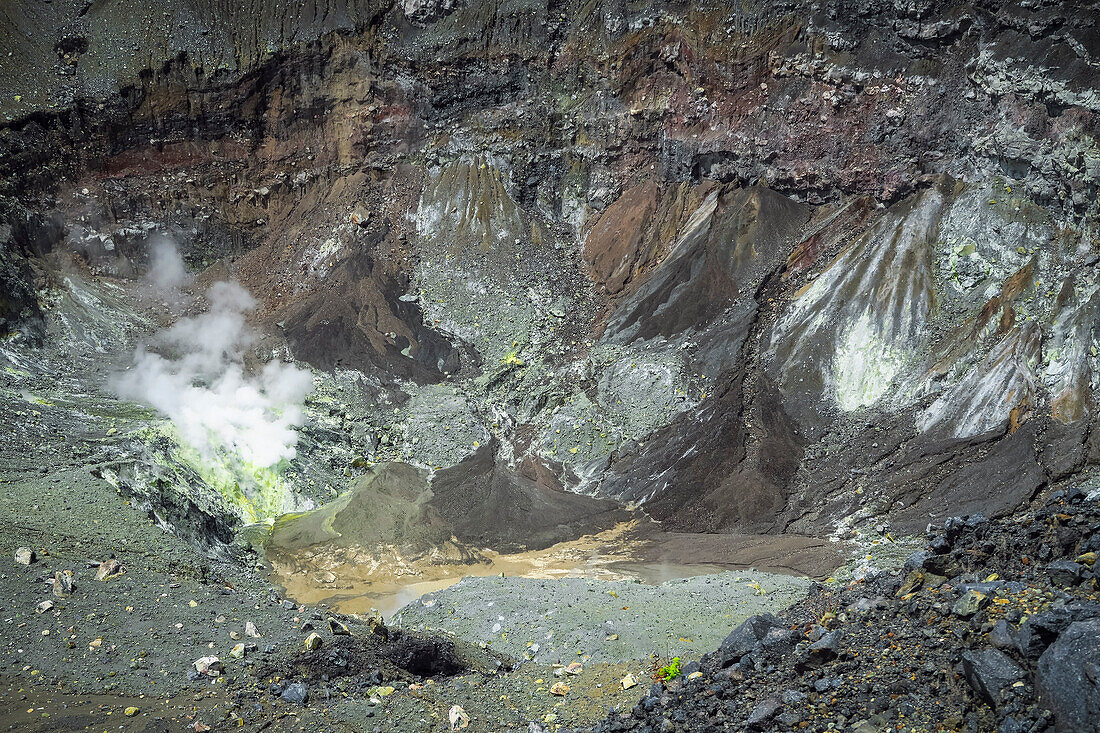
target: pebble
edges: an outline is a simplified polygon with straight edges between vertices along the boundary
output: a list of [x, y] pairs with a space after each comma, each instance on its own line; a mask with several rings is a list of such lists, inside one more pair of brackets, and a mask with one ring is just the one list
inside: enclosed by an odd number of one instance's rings
[[304, 706], [308, 702], [309, 696], [309, 690], [307, 685], [302, 682], [295, 682], [286, 686], [280, 696], [284, 700], [291, 703]]
[[222, 664], [218, 657], [213, 656], [201, 657], [192, 664], [197, 674], [212, 677], [216, 677], [220, 675], [222, 668]]
[[470, 717], [460, 705], [452, 705], [449, 711], [450, 730], [452, 731], [468, 727], [470, 721]]
[[58, 597], [66, 597], [71, 596], [74, 588], [73, 575], [72, 571], [66, 570], [57, 572], [51, 580], [53, 594]]

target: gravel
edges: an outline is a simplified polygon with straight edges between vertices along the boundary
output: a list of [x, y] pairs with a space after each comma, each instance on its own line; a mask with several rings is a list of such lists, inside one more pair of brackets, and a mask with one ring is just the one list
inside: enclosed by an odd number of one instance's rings
[[737, 624], [754, 614], [782, 609], [804, 597], [812, 582], [804, 578], [748, 570], [672, 580], [655, 586], [636, 581], [608, 582], [577, 578], [550, 580], [512, 577], [467, 578], [446, 589], [422, 596], [397, 614], [394, 621], [407, 628], [447, 632], [519, 658], [527, 657], [542, 663], [567, 663], [578, 659], [599, 662], [613, 662], [646, 658], [653, 654], [697, 657], [715, 647]]

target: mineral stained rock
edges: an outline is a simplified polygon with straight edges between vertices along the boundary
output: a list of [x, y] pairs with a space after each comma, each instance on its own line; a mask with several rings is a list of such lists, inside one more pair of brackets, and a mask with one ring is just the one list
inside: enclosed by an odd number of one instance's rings
[[[1009, 514], [1049, 480], [1073, 475], [1090, 464], [1098, 290], [1093, 255], [1100, 163], [1094, 29], [1088, 3], [1030, 7], [955, 2], [916, 6], [862, 2], [840, 14], [809, 3], [716, 4], [690, 12], [671, 6], [557, 6], [496, 0], [386, 4], [346, 0], [318, 12], [269, 0], [242, 9], [158, 7], [179, 22], [146, 24], [143, 55], [111, 39], [134, 18], [109, 6], [90, 14], [61, 2], [44, 11], [28, 0], [26, 11], [10, 13], [3, 42], [35, 38], [0, 56], [4, 252], [2, 320], [28, 347], [54, 328], [57, 297], [78, 282], [48, 275], [74, 256], [95, 276], [133, 281], [149, 262], [153, 231], [168, 231], [207, 279], [236, 278], [261, 302], [256, 315], [271, 345], [325, 372], [360, 374], [365, 411], [346, 424], [358, 453], [436, 469], [456, 466], [490, 444], [499, 463], [488, 482], [481, 466], [459, 480], [474, 502], [521, 481], [639, 505], [672, 530], [823, 533], [851, 512], [887, 517], [903, 533], [953, 514]], [[151, 503], [188, 511], [188, 501], [152, 496]], [[61, 331], [81, 320], [67, 313]]]

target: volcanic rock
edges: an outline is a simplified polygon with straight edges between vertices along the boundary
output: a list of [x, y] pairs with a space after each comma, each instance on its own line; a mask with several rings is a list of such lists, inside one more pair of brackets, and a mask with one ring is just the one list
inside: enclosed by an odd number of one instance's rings
[[290, 682], [280, 694], [281, 699], [293, 704], [303, 706], [307, 704], [309, 699], [309, 687], [303, 682]]
[[1006, 692], [1013, 683], [1025, 677], [1026, 672], [1002, 652], [995, 649], [985, 649], [976, 652], [970, 651], [963, 652], [961, 664], [965, 678], [978, 694], [992, 706], [997, 707], [1004, 701]]
[[56, 572], [50, 580], [53, 594], [58, 597], [67, 597], [72, 595], [74, 587], [73, 572], [68, 570]]
[[1062, 587], [1069, 587], [1075, 585], [1084, 579], [1088, 570], [1086, 566], [1070, 560], [1058, 560], [1047, 565], [1045, 571], [1055, 585]]
[[728, 666], [738, 661], [744, 656], [748, 654], [774, 629], [783, 628], [783, 624], [778, 617], [769, 613], [754, 616], [746, 620], [731, 632], [722, 643], [719, 652], [722, 666]]
[[964, 592], [962, 596], [956, 601], [952, 607], [952, 612], [961, 617], [968, 617], [972, 616], [989, 604], [989, 599], [986, 594], [974, 589], [971, 589]]
[[1100, 731], [1100, 618], [1071, 623], [1046, 650], [1038, 660], [1036, 682], [1043, 703], [1054, 712], [1057, 731]]

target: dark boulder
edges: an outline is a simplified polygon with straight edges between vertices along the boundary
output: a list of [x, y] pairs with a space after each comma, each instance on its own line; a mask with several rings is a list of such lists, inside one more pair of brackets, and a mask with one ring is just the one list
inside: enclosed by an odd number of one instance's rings
[[989, 636], [990, 643], [995, 647], [1001, 649], [1006, 649], [1011, 648], [1014, 644], [1014, 638], [1011, 630], [1005, 619], [999, 619], [994, 625], [993, 629], [990, 631]]
[[843, 638], [843, 632], [838, 629], [828, 633], [809, 646], [810, 655], [817, 655], [822, 658], [828, 660], [836, 658], [839, 654], [840, 648], [840, 644]]
[[1100, 619], [1073, 622], [1046, 650], [1039, 659], [1036, 680], [1043, 703], [1055, 714], [1055, 730], [1085, 733], [1100, 731]]
[[1055, 608], [1032, 617], [1019, 628], [1016, 635], [1016, 647], [1021, 654], [1030, 659], [1037, 659], [1055, 639], [1059, 634], [1075, 622], [1100, 618], [1100, 605], [1093, 603], [1075, 602], [1060, 608]]
[[994, 708], [999, 707], [1005, 699], [1007, 692], [1013, 683], [1024, 678], [1026, 674], [1023, 669], [1002, 652], [995, 649], [985, 649], [978, 651], [963, 652], [961, 664], [964, 677], [979, 696]]
[[781, 627], [776, 627], [768, 630], [759, 643], [757, 651], [764, 651], [766, 656], [773, 658], [785, 655], [793, 651], [799, 637], [799, 632]]
[[755, 705], [746, 722], [748, 729], [759, 729], [774, 718], [782, 707], [782, 702], [777, 698], [771, 697], [760, 702]]
[[1066, 588], [1074, 586], [1081, 582], [1085, 577], [1088, 570], [1087, 566], [1068, 560], [1057, 560], [1045, 566], [1045, 573], [1054, 585]]
[[950, 517], [945, 520], [944, 527], [945, 539], [949, 546], [953, 546], [962, 536], [970, 532], [974, 532], [980, 536], [982, 532], [976, 531], [988, 523], [988, 519], [981, 513], [978, 513], [963, 517]]
[[842, 642], [844, 635], [842, 631], [838, 629], [825, 634], [808, 646], [800, 648], [796, 665], [796, 669], [802, 672], [811, 669], [819, 668], [838, 658], [841, 652]]
[[767, 613], [754, 616], [746, 620], [732, 631], [722, 643], [716, 655], [721, 666], [726, 667], [735, 663], [752, 651], [768, 634], [772, 629], [785, 629], [784, 623], [772, 613]]
[[951, 548], [951, 543], [943, 535], [938, 535], [930, 540], [928, 545], [930, 552], [929, 554], [942, 555], [948, 553]]
[[1063, 608], [1039, 614], [1022, 624], [1016, 634], [1016, 648], [1025, 657], [1031, 659], [1037, 659], [1056, 638], [1061, 631], [1068, 627], [1072, 620]]
[[929, 559], [933, 554], [927, 550], [922, 550], [912, 553], [907, 559], [904, 566], [904, 570], [908, 572], [912, 572], [923, 568], [925, 561]]
[[304, 705], [308, 702], [309, 696], [308, 686], [302, 682], [294, 682], [286, 686], [283, 690], [280, 696], [282, 699], [293, 704]]

